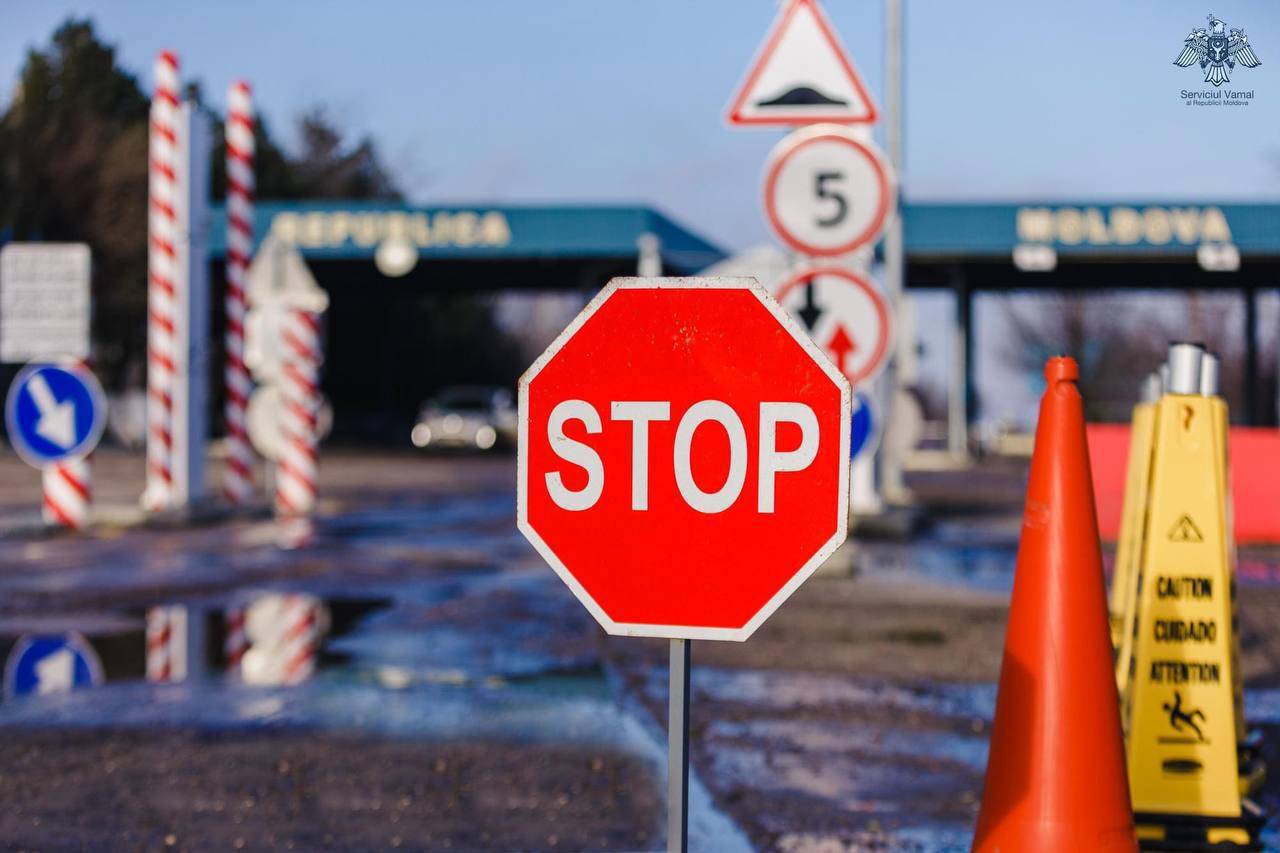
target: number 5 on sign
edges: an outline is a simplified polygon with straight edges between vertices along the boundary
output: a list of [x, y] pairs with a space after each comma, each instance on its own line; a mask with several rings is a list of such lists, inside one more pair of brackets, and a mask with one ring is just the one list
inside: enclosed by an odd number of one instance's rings
[[846, 196], [840, 192], [838, 185], [834, 190], [828, 186], [829, 182], [842, 182], [845, 177], [844, 173], [832, 171], [833, 172], [820, 172], [815, 177], [815, 193], [819, 198], [830, 199], [835, 203], [835, 209], [830, 217], [817, 219], [817, 225], [823, 228], [835, 227], [845, 220], [849, 212], [849, 206]]
[[766, 211], [771, 224], [787, 245], [806, 255], [827, 257], [844, 255], [875, 242], [883, 232], [893, 208], [895, 189], [891, 171], [880, 151], [873, 144], [836, 125], [813, 125], [789, 135], [772, 152], [766, 170], [764, 193]]

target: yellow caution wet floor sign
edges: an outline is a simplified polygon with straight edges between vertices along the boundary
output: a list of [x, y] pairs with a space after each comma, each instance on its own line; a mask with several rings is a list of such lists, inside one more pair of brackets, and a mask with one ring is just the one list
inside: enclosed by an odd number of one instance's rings
[[1115, 564], [1109, 596], [1109, 606], [1113, 646], [1116, 651], [1116, 673], [1118, 692], [1123, 702], [1128, 691], [1141, 560], [1145, 538], [1145, 526], [1156, 403], [1140, 402], [1134, 408], [1120, 529], [1115, 554]]
[[1255, 815], [1240, 790], [1237, 742], [1244, 729], [1237, 716], [1238, 666], [1233, 625], [1233, 581], [1228, 543], [1225, 450], [1225, 409], [1209, 397], [1167, 393], [1154, 408], [1154, 432], [1145, 531], [1137, 573], [1129, 688], [1123, 702], [1131, 792], [1140, 837], [1165, 849], [1176, 846], [1168, 842], [1252, 844]]

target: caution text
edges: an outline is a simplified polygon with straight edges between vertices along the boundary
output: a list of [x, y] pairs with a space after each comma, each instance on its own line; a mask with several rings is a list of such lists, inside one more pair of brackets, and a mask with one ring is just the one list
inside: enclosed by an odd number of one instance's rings
[[1173, 577], [1161, 575], [1156, 578], [1156, 590], [1158, 599], [1212, 599], [1212, 578], [1195, 576]]

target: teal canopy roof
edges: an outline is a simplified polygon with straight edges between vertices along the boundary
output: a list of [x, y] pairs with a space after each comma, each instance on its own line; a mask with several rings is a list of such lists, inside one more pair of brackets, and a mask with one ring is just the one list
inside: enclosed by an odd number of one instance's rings
[[[725, 257], [721, 249], [656, 210], [641, 206], [534, 206], [466, 205], [416, 206], [399, 202], [334, 201], [262, 202], [255, 208], [255, 228], [259, 240], [272, 230], [296, 243], [307, 258], [322, 259], [368, 259], [389, 237], [410, 241], [424, 260], [549, 259], [633, 258], [637, 252], [637, 239], [648, 232], [659, 239], [665, 267], [682, 272], [697, 271]], [[1217, 204], [1201, 202], [1030, 202], [1022, 204], [907, 203], [904, 215], [906, 252], [911, 259], [1008, 257], [1017, 244], [1048, 244], [1063, 254], [1106, 257], [1191, 257], [1203, 243], [1233, 243], [1244, 257], [1280, 257], [1280, 204]], [[220, 207], [214, 209], [211, 255], [221, 258], [225, 251], [225, 225]]]
[[[368, 259], [386, 239], [405, 239], [417, 248], [422, 259], [514, 259], [635, 258], [640, 236], [650, 233], [658, 238], [665, 265], [684, 271], [696, 271], [725, 257], [720, 249], [652, 208], [635, 206], [526, 206], [470, 205], [415, 206], [397, 202], [336, 201], [300, 202], [263, 201], [255, 206], [255, 232], [259, 241], [271, 231], [292, 241], [308, 259]], [[214, 209], [210, 251], [215, 259], [225, 255], [225, 220], [220, 205]]]
[[1022, 204], [908, 203], [904, 220], [904, 238], [908, 257], [948, 256], [957, 257], [1008, 256], [1016, 244], [1049, 245], [1064, 254], [1105, 256], [1178, 255], [1193, 256], [1200, 245], [1207, 243], [1232, 243], [1243, 256], [1280, 256], [1280, 204], [1218, 204], [1199, 202], [1153, 202], [1055, 203], [1033, 202]]

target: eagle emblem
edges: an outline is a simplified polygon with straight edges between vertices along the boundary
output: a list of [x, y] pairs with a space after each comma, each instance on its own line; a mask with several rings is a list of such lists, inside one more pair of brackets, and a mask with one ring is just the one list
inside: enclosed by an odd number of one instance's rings
[[1243, 29], [1233, 28], [1228, 29], [1226, 23], [1210, 13], [1208, 27], [1193, 29], [1186, 38], [1182, 52], [1174, 61], [1175, 66], [1188, 67], [1197, 61], [1201, 69], [1206, 71], [1205, 82], [1211, 83], [1216, 87], [1229, 80], [1229, 71], [1234, 70], [1237, 63], [1245, 67], [1252, 68], [1262, 64], [1253, 50]]

